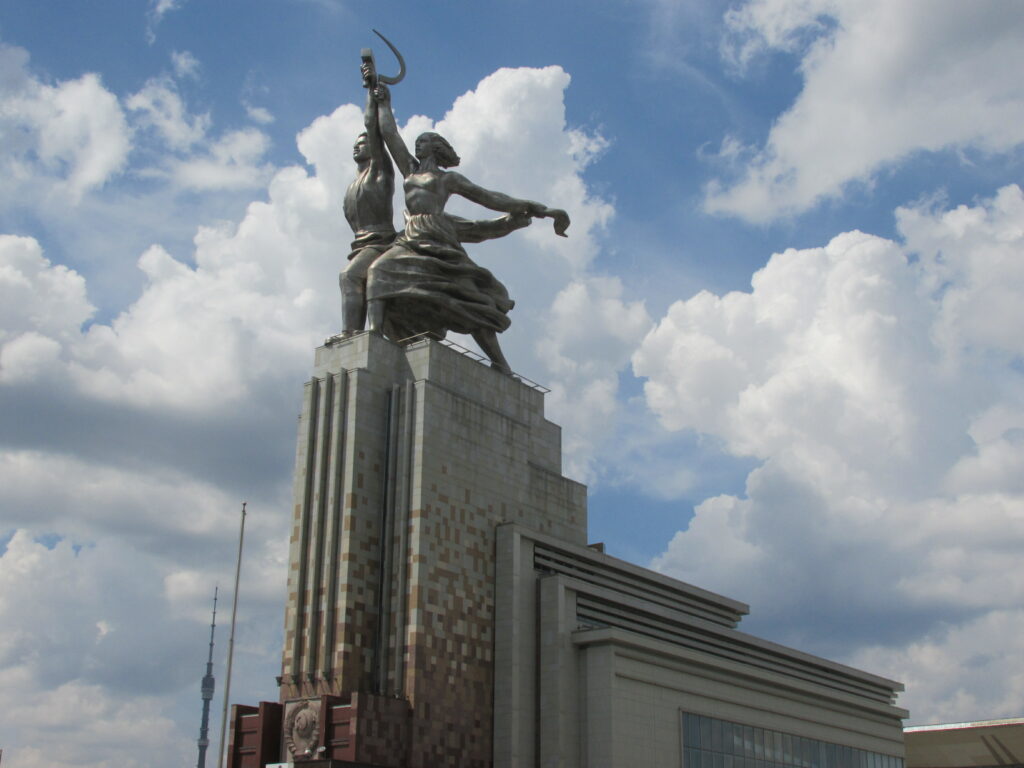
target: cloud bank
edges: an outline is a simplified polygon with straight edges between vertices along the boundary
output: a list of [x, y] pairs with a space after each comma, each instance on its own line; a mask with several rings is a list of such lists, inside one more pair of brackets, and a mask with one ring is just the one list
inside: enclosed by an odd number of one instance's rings
[[1011, 185], [973, 207], [898, 209], [899, 243], [855, 231], [837, 236], [824, 247], [776, 253], [753, 277], [751, 292], [716, 296], [706, 292], [673, 304], [633, 357], [636, 373], [646, 377], [645, 399], [667, 428], [713, 434], [733, 455], [755, 457], [760, 464], [747, 478], [745, 495], [712, 497], [699, 505], [689, 528], [677, 534], [654, 565], [670, 574], [752, 603], [751, 630], [909, 682], [902, 700], [916, 723], [1014, 715], [1024, 700], [1024, 681], [1014, 637], [1023, 620], [1024, 576], [1015, 561], [1024, 541], [1024, 383], [1022, 379], [1024, 295], [1024, 194]]
[[1024, 10], [1017, 4], [998, 2], [887, 2], [883, 0], [754, 0], [727, 12], [723, 55], [741, 72], [751, 76], [764, 55], [781, 52], [798, 55], [803, 88], [794, 102], [774, 123], [763, 147], [747, 147], [734, 136], [724, 138], [720, 159], [734, 165], [734, 175], [711, 182], [706, 189], [705, 210], [761, 223], [807, 211], [825, 200], [840, 197], [851, 184], [872, 184], [879, 173], [908, 160], [916, 153], [969, 150], [987, 154], [1012, 152], [1024, 142], [1024, 81], [1017, 75], [1024, 65], [1024, 52], [1019, 43], [1024, 32]]

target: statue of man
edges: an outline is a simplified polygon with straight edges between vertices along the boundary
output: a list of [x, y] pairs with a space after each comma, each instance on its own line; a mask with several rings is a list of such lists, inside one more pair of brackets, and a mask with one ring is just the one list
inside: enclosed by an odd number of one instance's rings
[[[339, 277], [341, 293], [343, 327], [341, 337], [348, 337], [364, 328], [367, 312], [366, 287], [368, 270], [377, 257], [389, 248], [396, 235], [393, 222], [394, 167], [386, 151], [379, 127], [378, 112], [378, 100], [369, 89], [364, 114], [365, 132], [358, 137], [353, 148], [353, 158], [357, 165], [357, 175], [346, 191], [343, 208], [345, 216], [355, 236], [347, 262]], [[364, 83], [368, 83], [371, 75], [370, 65], [363, 63], [362, 70]]]

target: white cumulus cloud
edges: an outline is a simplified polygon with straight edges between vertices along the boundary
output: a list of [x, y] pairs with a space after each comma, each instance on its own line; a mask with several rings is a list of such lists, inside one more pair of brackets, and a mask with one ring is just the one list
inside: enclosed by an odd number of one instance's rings
[[[4, 728], [9, 736], [18, 733], [17, 741], [6, 740], [5, 758], [23, 766], [105, 766], [120, 755], [136, 754], [124, 764], [144, 766], [151, 751], [168, 751], [182, 761], [188, 755], [175, 725], [161, 710], [158, 696], [190, 679], [183, 664], [192, 656], [189, 627], [168, 618], [159, 582], [136, 555], [107, 546], [75, 548], [65, 540], [50, 548], [32, 540], [27, 531], [17, 531], [0, 558], [0, 695], [19, 704], [6, 709]], [[51, 738], [54, 727], [77, 735], [74, 740]]]
[[262, 162], [269, 147], [269, 137], [259, 130], [248, 128], [228, 132], [212, 143], [204, 154], [196, 155], [174, 165], [172, 175], [176, 183], [182, 188], [196, 190], [235, 189], [252, 189], [266, 184], [274, 169], [269, 163]]
[[156, 28], [167, 14], [180, 8], [184, 4], [185, 0], [151, 0], [149, 10], [147, 14], [147, 23], [145, 31], [147, 42], [151, 45], [155, 43], [156, 37]]
[[198, 78], [201, 67], [199, 60], [189, 51], [186, 50], [182, 51], [173, 51], [171, 55], [173, 71], [176, 77], [183, 79], [189, 78], [192, 79]]
[[76, 203], [85, 192], [101, 187], [124, 168], [131, 145], [131, 132], [117, 97], [104, 87], [99, 76], [91, 73], [52, 85], [40, 81], [26, 71], [28, 57], [24, 49], [0, 44], [0, 132], [4, 137], [4, 145], [0, 150], [0, 166], [8, 179], [6, 194], [16, 198], [19, 183], [37, 176], [42, 177], [49, 186]]
[[617, 278], [593, 277], [573, 281], [558, 293], [544, 321], [549, 331], [537, 344], [537, 352], [550, 375], [552, 390], [546, 399], [549, 416], [563, 427], [563, 449], [569, 458], [564, 470], [567, 475], [585, 482], [593, 481], [599, 450], [615, 431], [621, 412], [618, 375], [628, 364], [631, 354], [651, 327], [651, 320], [642, 301], [624, 300], [622, 286]]
[[88, 302], [85, 280], [80, 274], [62, 265], [53, 265], [43, 255], [41, 247], [33, 238], [0, 234], [0, 343], [12, 338], [19, 333], [31, 330], [57, 337], [64, 337], [79, 330], [81, 326], [94, 312], [94, 307]]
[[139, 113], [138, 121], [141, 126], [153, 128], [172, 150], [186, 150], [204, 138], [210, 124], [209, 114], [189, 115], [185, 106], [172, 80], [167, 77], [149, 79], [139, 92], [135, 93], [126, 100], [126, 105], [129, 110]]
[[[914, 681], [929, 679], [902, 697], [914, 721], [1006, 716], [1019, 712], [1022, 670], [1015, 647], [980, 635], [972, 641], [972, 627], [1020, 624], [1024, 576], [1015, 561], [1024, 541], [1024, 491], [1018, 470], [1024, 449], [1024, 383], [1020, 335], [1005, 332], [1024, 304], [1024, 194], [1014, 185], [978, 205], [950, 210], [915, 208], [898, 210], [901, 243], [857, 232], [841, 234], [824, 247], [776, 253], [753, 278], [751, 292], [715, 296], [706, 292], [672, 305], [633, 358], [650, 406], [668, 428], [712, 434], [733, 454], [756, 457], [760, 464], [747, 478], [745, 495], [708, 498], [655, 563], [661, 570], [752, 603], [751, 623], [777, 639]], [[991, 688], [979, 697], [975, 669], [952, 662], [963, 655], [977, 654]]]
[[[825, 199], [840, 196], [849, 183], [870, 183], [880, 171], [904, 161], [917, 152], [977, 150], [984, 153], [1006, 153], [1024, 143], [1024, 82], [1018, 75], [1024, 63], [1020, 41], [1024, 31], [1024, 8], [1017, 4], [988, 0], [966, 4], [954, 0], [890, 2], [883, 0], [752, 0], [727, 12], [726, 56], [747, 70], [756, 67], [759, 55], [778, 50], [799, 54], [803, 88], [793, 104], [775, 122], [764, 144], [739, 165], [738, 178], [714, 181], [706, 189], [705, 208], [710, 212], [736, 215], [757, 223], [804, 212]], [[735, 138], [729, 137], [722, 146], [735, 156]]]

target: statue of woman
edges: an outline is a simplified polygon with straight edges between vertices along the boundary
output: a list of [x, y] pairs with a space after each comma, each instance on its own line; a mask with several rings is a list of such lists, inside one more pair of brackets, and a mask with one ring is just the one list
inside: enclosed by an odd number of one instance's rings
[[[390, 248], [370, 266], [367, 287], [369, 330], [385, 334], [396, 341], [425, 333], [442, 339], [448, 330], [471, 335], [498, 371], [512, 373], [496, 337], [511, 324], [507, 315], [514, 305], [503, 285], [486, 269], [472, 262], [460, 243], [500, 237], [529, 224], [534, 217], [554, 217], [556, 233], [563, 236], [570, 222], [567, 213], [535, 202], [515, 198], [479, 187], [457, 172], [444, 170], [459, 165], [460, 159], [448, 142], [436, 133], [424, 133], [416, 139], [414, 154], [409, 152], [397, 131], [387, 87], [379, 84], [373, 92], [379, 101], [378, 116], [382, 137], [404, 178], [406, 227]], [[470, 222], [444, 213], [445, 204], [454, 193], [507, 216], [486, 222]]]

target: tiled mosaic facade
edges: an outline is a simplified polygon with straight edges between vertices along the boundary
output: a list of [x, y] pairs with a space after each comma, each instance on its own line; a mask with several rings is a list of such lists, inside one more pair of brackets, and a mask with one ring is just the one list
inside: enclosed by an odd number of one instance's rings
[[388, 398], [365, 371], [341, 371], [315, 378], [306, 385], [302, 416], [300, 420], [294, 488], [294, 518], [290, 544], [289, 582], [282, 670], [281, 700], [369, 689], [372, 672], [372, 645], [368, 642], [376, 628], [376, 601], [380, 558], [378, 510], [381, 500], [383, 435], [379, 426], [365, 418], [366, 411], [384, 409]]
[[410, 712], [406, 759], [409, 766], [491, 766], [492, 759], [495, 525], [510, 521], [578, 543], [584, 543], [586, 526], [585, 487], [561, 477], [560, 429], [544, 419], [542, 393], [433, 341], [401, 348], [375, 336], [365, 335], [318, 350], [314, 377], [306, 386], [297, 447], [285, 644], [282, 666], [280, 701], [364, 691], [409, 702]]

